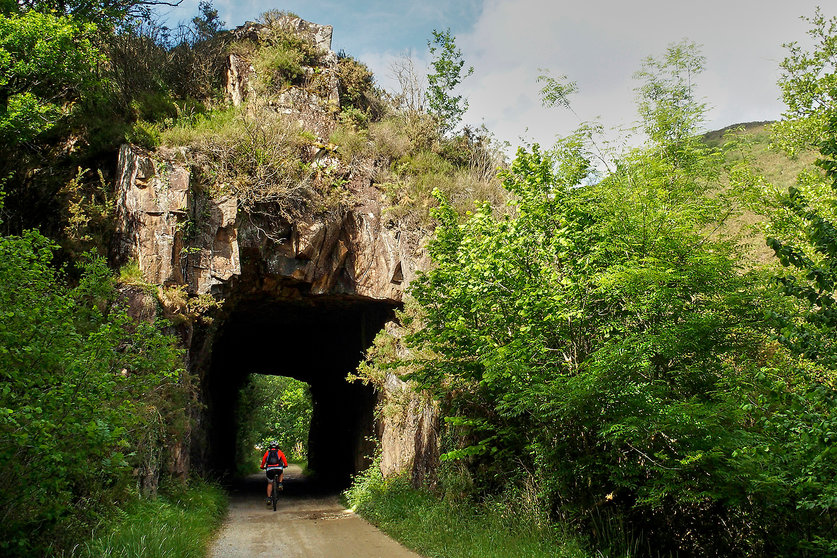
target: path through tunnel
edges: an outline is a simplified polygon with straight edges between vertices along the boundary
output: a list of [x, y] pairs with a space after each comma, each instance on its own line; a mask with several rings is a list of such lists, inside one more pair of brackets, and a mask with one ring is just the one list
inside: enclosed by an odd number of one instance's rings
[[374, 434], [374, 411], [376, 395], [371, 387], [346, 381], [347, 374], [354, 371], [377, 333], [392, 316], [394, 305], [379, 301], [320, 296], [290, 300], [253, 299], [238, 301], [218, 328], [213, 341], [210, 369], [204, 374], [201, 389], [205, 406], [202, 428], [205, 437], [200, 459], [206, 469], [224, 477], [235, 471], [238, 394], [251, 373], [287, 376], [306, 382], [310, 387], [313, 408], [308, 444], [308, 466], [322, 486], [339, 489], [347, 486], [352, 475], [366, 467], [372, 447], [368, 438]]

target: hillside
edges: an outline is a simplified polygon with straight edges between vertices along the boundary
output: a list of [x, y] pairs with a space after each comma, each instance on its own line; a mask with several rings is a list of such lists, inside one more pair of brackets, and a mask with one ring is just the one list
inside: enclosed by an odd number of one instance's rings
[[783, 193], [796, 184], [798, 176], [803, 170], [813, 168], [812, 164], [819, 154], [813, 150], [806, 150], [793, 159], [771, 143], [771, 122], [748, 122], [733, 125], [703, 134], [703, 139], [707, 145], [725, 149], [727, 164], [746, 163], [746, 167], [752, 171], [754, 180], [751, 191], [743, 193], [742, 203], [725, 223], [720, 231], [742, 239], [747, 257], [756, 265], [776, 262], [774, 251], [767, 246], [764, 232], [767, 219], [758, 207], [765, 202], [758, 199], [763, 195], [772, 200], [776, 193]]

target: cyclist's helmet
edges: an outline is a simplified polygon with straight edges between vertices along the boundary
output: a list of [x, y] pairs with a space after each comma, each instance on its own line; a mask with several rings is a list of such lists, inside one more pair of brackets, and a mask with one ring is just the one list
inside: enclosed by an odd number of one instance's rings
[[278, 442], [276, 441], [271, 441], [269, 444], [269, 448], [272, 449], [278, 449]]

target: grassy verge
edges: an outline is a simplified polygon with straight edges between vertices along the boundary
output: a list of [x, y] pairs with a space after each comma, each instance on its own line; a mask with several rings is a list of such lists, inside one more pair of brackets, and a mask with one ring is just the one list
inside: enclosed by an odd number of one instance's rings
[[477, 506], [467, 503], [452, 503], [444, 501], [427, 491], [412, 489], [407, 481], [399, 478], [385, 480], [368, 475], [358, 479], [346, 493], [349, 503], [357, 513], [406, 546], [428, 557], [462, 558], [467, 557], [503, 557], [508, 556], [538, 558], [582, 558], [588, 556], [571, 536], [553, 529], [539, 527], [533, 522], [510, 518], [508, 514], [501, 513], [486, 506]]
[[169, 488], [156, 499], [140, 499], [130, 503], [120, 510], [114, 522], [101, 528], [91, 541], [77, 547], [71, 556], [77, 558], [204, 558], [208, 544], [225, 513], [227, 504], [226, 495], [220, 487], [203, 482], [194, 482], [188, 487]]

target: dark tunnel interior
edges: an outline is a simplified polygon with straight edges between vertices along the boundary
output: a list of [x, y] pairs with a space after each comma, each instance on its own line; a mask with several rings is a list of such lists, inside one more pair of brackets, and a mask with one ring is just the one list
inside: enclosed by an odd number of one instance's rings
[[374, 433], [374, 411], [377, 397], [372, 387], [346, 381], [346, 376], [355, 369], [377, 333], [393, 315], [393, 305], [378, 301], [322, 297], [306, 299], [265, 301], [261, 300], [239, 301], [218, 329], [213, 346], [210, 368], [204, 376], [201, 388], [205, 405], [203, 430], [205, 434], [204, 467], [215, 474], [225, 476], [235, 471], [236, 434], [236, 408], [239, 391], [251, 373], [288, 376], [309, 383], [313, 403], [308, 452], [308, 464], [320, 485], [331, 488], [342, 488], [348, 485], [352, 475], [365, 467], [371, 447], [367, 438]]

